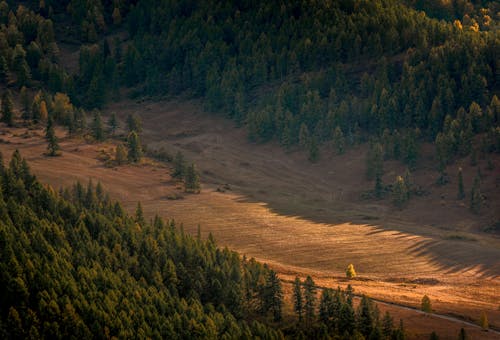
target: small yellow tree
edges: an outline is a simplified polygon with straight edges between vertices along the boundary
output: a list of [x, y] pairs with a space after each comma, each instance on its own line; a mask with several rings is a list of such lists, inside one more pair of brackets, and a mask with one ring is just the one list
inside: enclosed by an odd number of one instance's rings
[[354, 268], [353, 264], [349, 264], [346, 270], [346, 274], [347, 278], [352, 278], [356, 277], [356, 272]]
[[488, 330], [489, 326], [488, 320], [487, 316], [485, 312], [482, 312], [480, 319], [480, 325], [483, 330], [486, 331]]
[[430, 298], [426, 295], [424, 295], [421, 302], [421, 310], [427, 313], [431, 313], [432, 311], [432, 307]]

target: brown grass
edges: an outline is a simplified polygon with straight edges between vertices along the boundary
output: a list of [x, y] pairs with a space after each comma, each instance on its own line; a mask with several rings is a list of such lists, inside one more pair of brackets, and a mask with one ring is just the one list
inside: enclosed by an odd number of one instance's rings
[[[360, 201], [360, 193], [371, 185], [363, 176], [364, 155], [361, 147], [342, 156], [331, 157], [324, 152], [321, 163], [310, 165], [302, 152], [296, 152], [286, 156], [276, 144], [252, 145], [246, 142], [244, 132], [223, 119], [205, 116], [193, 105], [174, 103], [143, 103], [123, 102], [110, 107], [123, 118], [129, 112], [140, 112], [145, 124], [145, 137], [150, 147], [166, 146], [170, 151], [181, 150], [202, 169], [203, 190], [200, 195], [183, 194], [178, 184], [170, 177], [168, 169], [158, 164], [130, 165], [107, 169], [98, 158], [100, 149], [112, 150], [113, 144], [88, 145], [78, 140], [61, 140], [63, 156], [55, 158], [44, 157], [46, 143], [38, 136], [23, 136], [26, 129], [3, 129], [0, 138], [11, 143], [0, 145], [0, 150], [6, 155], [19, 148], [40, 178], [56, 187], [69, 185], [76, 181], [100, 180], [113, 198], [121, 200], [131, 212], [140, 200], [147, 214], [160, 214], [183, 222], [186, 230], [195, 233], [197, 224], [201, 224], [203, 233], [212, 232], [220, 244], [268, 263], [279, 272], [282, 278], [291, 280], [296, 276], [310, 274], [320, 286], [332, 287], [348, 285], [343, 271], [349, 262], [354, 264], [361, 279], [350, 281], [356, 291], [380, 299], [417, 307], [423, 294], [430, 296], [435, 312], [461, 315], [476, 321], [482, 310], [487, 311], [490, 324], [500, 327], [500, 239], [477, 232], [478, 225], [494, 218], [498, 210], [478, 219], [452, 198], [453, 187], [434, 188], [428, 197], [414, 199], [404, 211], [395, 210], [386, 201]], [[392, 309], [397, 318], [403, 317], [414, 336], [422, 334], [422, 327], [443, 330], [442, 335], [456, 336], [461, 325], [393, 307], [380, 307]], [[488, 172], [483, 191], [490, 196], [490, 208], [494, 203], [493, 174]], [[398, 164], [392, 164], [387, 178], [403, 171]], [[426, 176], [431, 176], [431, 170], [424, 170], [415, 180], [424, 182]], [[227, 182], [231, 190], [221, 193], [215, 188]], [[469, 170], [465, 167], [466, 184], [470, 181]], [[167, 199], [177, 194], [185, 197], [179, 200]], [[442, 201], [441, 192], [445, 192], [444, 206], [435, 203]], [[464, 237], [457, 240], [456, 233]]]

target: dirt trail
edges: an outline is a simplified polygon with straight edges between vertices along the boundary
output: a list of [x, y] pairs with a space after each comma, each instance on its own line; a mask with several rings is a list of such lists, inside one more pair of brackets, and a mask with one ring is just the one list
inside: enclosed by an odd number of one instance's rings
[[[312, 275], [318, 285], [332, 287], [348, 285], [343, 272], [348, 263], [354, 263], [361, 279], [350, 282], [357, 292], [385, 301], [417, 307], [424, 293], [431, 297], [434, 309], [439, 313], [464, 315], [476, 320], [482, 310], [486, 310], [491, 324], [500, 326], [500, 279], [500, 240], [468, 231], [458, 220], [456, 228], [447, 230], [405, 220], [404, 212], [393, 211], [385, 205], [371, 202], [357, 207], [351, 203], [357, 189], [362, 190], [365, 183], [353, 183], [351, 191], [347, 191], [352, 174], [363, 176], [358, 164], [365, 161], [359, 152], [335, 158], [330, 164], [309, 165], [299, 154], [286, 155], [273, 145], [251, 145], [246, 142], [243, 130], [235, 130], [223, 119], [207, 117], [188, 106], [179, 107], [169, 103], [143, 104], [123, 103], [110, 108], [122, 117], [134, 110], [141, 112], [145, 125], [145, 138], [150, 146], [164, 145], [170, 150], [183, 150], [201, 169], [204, 182], [202, 195], [184, 195], [177, 184], [160, 165], [125, 166], [113, 169], [107, 168], [97, 159], [101, 149], [112, 151], [113, 144], [89, 145], [77, 140], [62, 140], [63, 156], [55, 159], [44, 157], [45, 143], [40, 137], [21, 129], [1, 135], [10, 144], [0, 144], [0, 149], [5, 155], [19, 147], [40, 179], [57, 187], [71, 185], [76, 181], [100, 180], [114, 198], [123, 201], [131, 212], [140, 200], [147, 214], [157, 214], [183, 221], [185, 230], [195, 233], [199, 223], [205, 236], [211, 231], [220, 244], [268, 263], [287, 281], [298, 275]], [[410, 312], [387, 306], [396, 315], [412, 321], [406, 326], [414, 330], [414, 337], [424, 336], [418, 329], [431, 326], [442, 334], [455, 338], [459, 328], [458, 324], [441, 328], [442, 320], [430, 317], [423, 321]], [[231, 190], [221, 194], [215, 189], [224, 183], [229, 183]], [[458, 240], [446, 237], [459, 232], [469, 238]], [[183, 195], [184, 199], [170, 200], [171, 194]], [[331, 187], [345, 189], [332, 192]], [[325, 177], [325, 168], [331, 169]]]

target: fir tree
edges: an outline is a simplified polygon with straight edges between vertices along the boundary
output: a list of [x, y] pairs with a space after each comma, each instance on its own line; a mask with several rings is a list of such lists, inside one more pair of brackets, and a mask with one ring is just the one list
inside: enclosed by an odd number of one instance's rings
[[128, 139], [128, 152], [127, 157], [130, 163], [139, 163], [142, 157], [142, 149], [139, 137], [135, 131], [133, 131], [129, 134]]
[[408, 190], [404, 181], [403, 177], [399, 176], [398, 176], [393, 186], [392, 199], [393, 203], [399, 208], [401, 209], [408, 200]]
[[93, 114], [92, 131], [92, 135], [96, 141], [102, 141], [104, 138], [104, 132], [101, 115], [99, 111], [100, 110], [94, 110]]
[[146, 223], [142, 207], [142, 203], [138, 202], [136, 207], [135, 218], [135, 222], [142, 226], [145, 226], [145, 222]]
[[1, 109], [2, 117], [1, 121], [5, 123], [9, 126], [13, 126], [14, 119], [13, 114], [13, 107], [12, 96], [10, 90], [7, 89], [3, 94], [2, 97]]
[[381, 177], [381, 175], [377, 173], [375, 180], [375, 182], [374, 193], [376, 198], [380, 198], [382, 197], [384, 193], [384, 189]]
[[473, 186], [471, 190], [470, 199], [470, 210], [474, 213], [478, 214], [480, 211], [481, 207], [483, 203], [483, 198], [481, 193], [480, 184], [480, 177], [479, 172], [474, 179]]
[[142, 132], [142, 123], [139, 117], [135, 114], [129, 114], [127, 117], [127, 127], [130, 133], [131, 132], [135, 131], [138, 135], [139, 134]]
[[184, 155], [179, 151], [175, 154], [174, 161], [173, 160], [174, 165], [174, 169], [173, 176], [180, 179], [183, 179], [185, 175], [186, 171], [186, 163], [184, 157]]
[[315, 284], [312, 278], [308, 275], [304, 283], [304, 308], [306, 321], [308, 325], [311, 325], [315, 315], [316, 293], [316, 289]]
[[23, 86], [20, 92], [20, 97], [22, 108], [22, 117], [25, 122], [29, 121], [31, 118], [31, 105], [32, 105], [31, 101], [30, 96], [26, 87], [24, 86]]
[[371, 145], [369, 150], [367, 154], [366, 163], [366, 173], [367, 179], [372, 180], [378, 175], [381, 176], [383, 175], [383, 149], [381, 143], [375, 143]]
[[463, 181], [462, 169], [463, 168], [459, 167], [458, 172], [458, 192], [457, 197], [460, 201], [461, 200], [465, 198], [465, 193]]
[[484, 312], [483, 311], [480, 317], [479, 324], [482, 329], [482, 330], [487, 331], [489, 327], [488, 319], [486, 313]]
[[199, 175], [195, 165], [191, 163], [191, 166], [187, 167], [185, 176], [184, 181], [185, 179], [185, 190], [186, 192], [190, 192], [199, 193], [200, 191], [200, 186]]
[[115, 161], [117, 165], [121, 165], [125, 163], [127, 160], [127, 154], [125, 149], [123, 145], [122, 144], [118, 144], [115, 151]]
[[118, 127], [118, 122], [117, 117], [115, 112], [112, 112], [109, 118], [108, 123], [108, 130], [110, 135], [113, 136], [114, 136]]
[[299, 278], [300, 277], [296, 277], [294, 281], [293, 292], [294, 310], [297, 314], [300, 323], [302, 321], [303, 307], [303, 302], [302, 293], [301, 282]]
[[424, 295], [421, 301], [421, 310], [427, 313], [431, 313], [432, 311], [432, 307], [430, 298], [426, 295]]
[[55, 156], [59, 155], [59, 151], [60, 149], [54, 127], [51, 119], [50, 117], [47, 123], [46, 134], [46, 138], [48, 142], [48, 146], [47, 148], [49, 157], [50, 156]]
[[281, 283], [275, 271], [270, 270], [267, 277], [266, 282], [266, 299], [270, 309], [273, 315], [274, 321], [280, 321], [282, 317], [283, 291], [282, 290]]
[[316, 137], [312, 137], [309, 146], [309, 154], [308, 158], [310, 162], [317, 162], [319, 158], [319, 149]]
[[468, 337], [464, 328], [462, 327], [460, 330], [458, 338], [458, 340], [468, 340]]
[[334, 131], [333, 136], [333, 144], [335, 148], [337, 154], [343, 154], [345, 151], [345, 140], [344, 135], [340, 127], [338, 126], [337, 126]]

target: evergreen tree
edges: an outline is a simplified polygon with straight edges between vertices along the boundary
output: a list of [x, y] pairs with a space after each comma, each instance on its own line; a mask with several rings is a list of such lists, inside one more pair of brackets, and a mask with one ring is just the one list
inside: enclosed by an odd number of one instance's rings
[[92, 135], [96, 141], [102, 141], [104, 138], [104, 132], [102, 120], [99, 110], [94, 110], [93, 113], [92, 131]]
[[2, 55], [0, 55], [0, 82], [2, 83], [6, 83], [7, 80], [8, 68], [7, 62], [4, 56]]
[[468, 340], [468, 337], [464, 328], [462, 327], [460, 330], [458, 338], [458, 340]]
[[392, 334], [394, 325], [393, 323], [393, 319], [389, 313], [390, 312], [386, 312], [382, 321], [382, 331], [384, 335], [386, 338], [390, 338], [391, 334]]
[[142, 203], [138, 202], [136, 207], [135, 218], [135, 222], [142, 226], [145, 226], [146, 223], [142, 207]]
[[186, 192], [190, 192], [199, 193], [200, 191], [200, 186], [199, 175], [194, 163], [190, 165], [192, 166], [187, 167], [186, 172], [184, 179], [185, 183], [185, 190]]
[[314, 163], [318, 161], [319, 157], [319, 149], [316, 137], [314, 135], [311, 139], [309, 146], [309, 155], [308, 157], [309, 161]]
[[315, 284], [312, 278], [308, 275], [304, 283], [304, 304], [305, 318], [308, 325], [311, 325], [315, 315], [316, 293], [316, 289]]
[[384, 194], [384, 189], [381, 177], [381, 175], [377, 173], [376, 175], [375, 182], [374, 193], [376, 198], [381, 198]]
[[46, 138], [48, 142], [48, 146], [47, 148], [49, 157], [50, 156], [56, 156], [60, 154], [59, 152], [60, 148], [58, 142], [57, 135], [56, 137], [55, 131], [52, 120], [50, 117], [47, 123], [46, 134]]
[[31, 107], [32, 105], [31, 101], [30, 96], [26, 87], [24, 85], [21, 89], [20, 94], [20, 99], [22, 107], [22, 117], [25, 122], [29, 121], [31, 118]]
[[475, 213], [477, 214], [479, 213], [483, 203], [483, 198], [480, 187], [480, 176], [481, 175], [477, 174], [474, 179], [473, 186], [471, 190], [470, 199], [470, 210]]
[[404, 181], [403, 177], [399, 176], [398, 176], [395, 183], [393, 185], [392, 200], [394, 204], [395, 205], [399, 208], [401, 209], [408, 200], [409, 196], [408, 194], [408, 190], [405, 182]]
[[112, 112], [109, 118], [108, 123], [109, 134], [112, 136], [114, 136], [116, 131], [118, 127], [118, 122], [117, 117], [115, 112]]
[[125, 149], [123, 145], [121, 143], [117, 145], [115, 152], [115, 161], [117, 165], [121, 165], [125, 163], [127, 160], [127, 154]]
[[432, 340], [439, 340], [439, 337], [435, 331], [433, 331], [430, 335], [429, 339]]
[[301, 283], [299, 277], [296, 277], [294, 281], [293, 292], [294, 310], [297, 314], [300, 323], [302, 321], [303, 307], [303, 301]]
[[130, 133], [131, 132], [135, 131], [138, 135], [139, 134], [142, 132], [142, 123], [139, 117], [135, 114], [129, 114], [127, 117], [127, 127]]
[[273, 315], [274, 321], [280, 321], [282, 317], [283, 291], [282, 293], [281, 283], [276, 273], [272, 270], [270, 270], [267, 277], [266, 282], [266, 300], [269, 307]]
[[300, 127], [299, 134], [299, 145], [303, 148], [304, 148], [310, 145], [310, 135], [309, 130], [306, 124], [304, 123], [302, 123]]
[[482, 329], [482, 330], [487, 331], [489, 327], [488, 319], [486, 313], [484, 312], [483, 311], [480, 317], [479, 324]]
[[2, 97], [1, 110], [2, 116], [1, 121], [5, 123], [9, 126], [13, 126], [14, 119], [12, 96], [10, 90], [7, 89], [3, 94]]
[[465, 193], [463, 181], [462, 169], [463, 168], [459, 167], [458, 172], [458, 192], [457, 197], [460, 201], [461, 200], [465, 198]]
[[383, 146], [379, 143], [372, 143], [367, 154], [366, 163], [366, 173], [367, 179], [373, 180], [377, 176], [383, 176]]
[[337, 154], [343, 154], [345, 151], [345, 140], [344, 135], [340, 127], [338, 126], [337, 126], [334, 131], [333, 136], [333, 144]]
[[128, 152], [127, 157], [130, 163], [139, 163], [142, 157], [142, 149], [139, 137], [135, 131], [133, 131], [129, 134], [128, 139]]
[[374, 319], [372, 302], [364, 295], [363, 295], [360, 303], [357, 310], [357, 329], [367, 338], [372, 332], [375, 325], [375, 321]]
[[421, 302], [421, 310], [427, 313], [431, 313], [432, 311], [432, 307], [430, 298], [426, 295], [424, 295]]
[[175, 154], [174, 161], [173, 160], [174, 165], [174, 169], [173, 176], [180, 179], [183, 179], [185, 175], [186, 171], [186, 163], [184, 157], [184, 155], [179, 151]]

